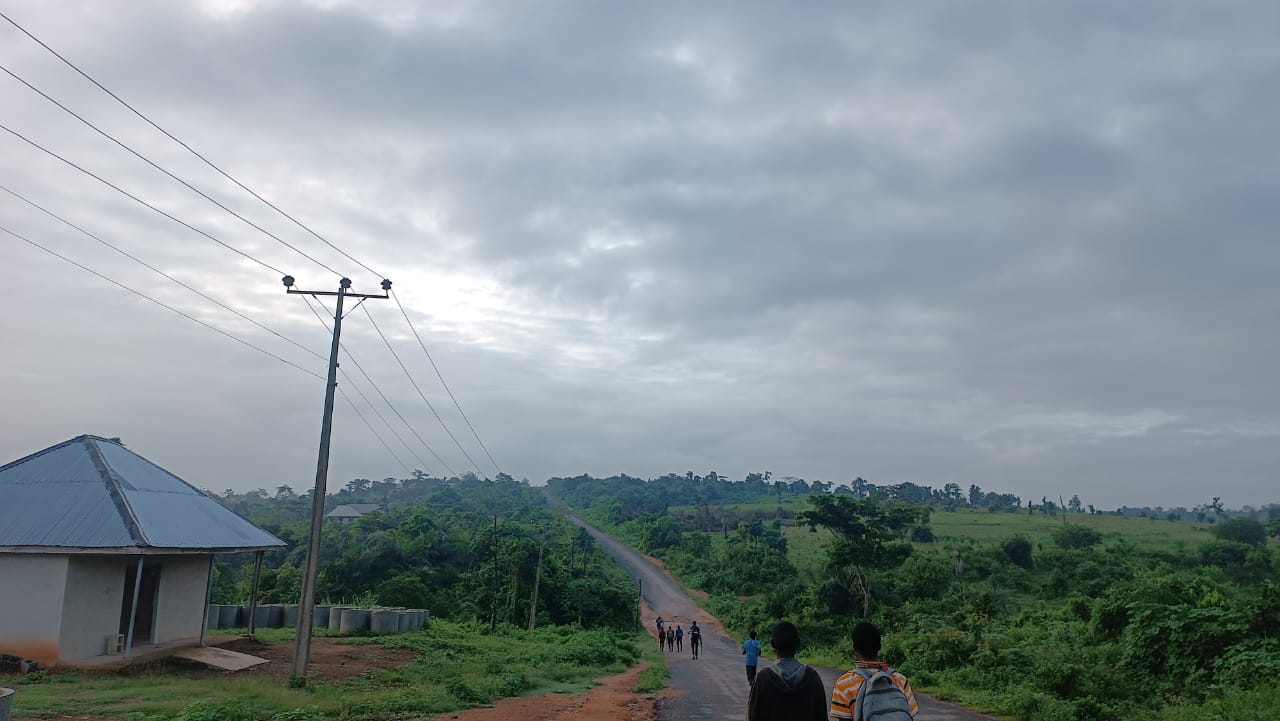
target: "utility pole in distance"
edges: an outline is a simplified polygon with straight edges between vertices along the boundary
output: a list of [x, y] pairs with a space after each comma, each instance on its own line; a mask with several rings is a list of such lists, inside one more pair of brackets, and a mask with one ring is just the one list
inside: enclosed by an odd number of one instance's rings
[[352, 281], [343, 276], [337, 292], [297, 290], [293, 288], [295, 278], [285, 275], [282, 281], [289, 294], [302, 294], [314, 296], [337, 296], [333, 328], [315, 484], [313, 492], [312, 516], [296, 633], [294, 659], [290, 684], [296, 686], [305, 686], [312, 630], [314, 620], [315, 586], [318, 573], [318, 560], [323, 520], [323, 511], [326, 494], [327, 478], [339, 349], [344, 300], [349, 297], [362, 299], [387, 299], [392, 282], [384, 278], [381, 283], [383, 295], [350, 293]]

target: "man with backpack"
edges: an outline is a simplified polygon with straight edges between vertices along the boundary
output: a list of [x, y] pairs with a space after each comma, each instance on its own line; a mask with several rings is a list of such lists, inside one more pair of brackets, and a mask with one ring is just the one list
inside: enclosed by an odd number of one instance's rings
[[867, 621], [856, 624], [852, 632], [852, 642], [855, 655], [858, 661], [854, 668], [839, 677], [833, 687], [829, 714], [832, 719], [853, 719], [857, 721], [874, 718], [878, 721], [912, 721], [918, 713], [919, 708], [910, 685], [905, 676], [880, 661], [881, 635], [877, 627]]
[[683, 643], [684, 631], [680, 625], [677, 625], [675, 630], [676, 652], [683, 652]]
[[698, 659], [701, 646], [702, 638], [701, 630], [695, 619], [692, 623], [689, 633], [691, 644], [692, 658]]
[[826, 721], [828, 709], [826, 692], [819, 673], [794, 658], [800, 643], [798, 631], [793, 624], [783, 621], [774, 626], [770, 643], [776, 654], [777, 661], [757, 674], [751, 686], [746, 717], [746, 721]]

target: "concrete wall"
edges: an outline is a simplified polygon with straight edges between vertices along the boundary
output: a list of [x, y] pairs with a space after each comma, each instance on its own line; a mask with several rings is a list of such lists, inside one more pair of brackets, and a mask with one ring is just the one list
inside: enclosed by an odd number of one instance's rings
[[0, 622], [0, 652], [36, 659], [50, 666], [59, 661], [59, 637], [67, 576], [68, 560], [66, 556], [35, 554], [18, 554], [0, 553]]
[[155, 643], [160, 644], [181, 640], [198, 640], [201, 634], [206, 602], [210, 555], [185, 555], [176, 556], [148, 557], [148, 563], [158, 563], [161, 567], [153, 638]]
[[62, 613], [59, 649], [63, 662], [72, 662], [105, 655], [107, 636], [113, 636], [119, 632], [120, 616], [123, 602], [126, 569], [136, 566], [136, 557], [124, 556], [71, 556], [68, 563], [66, 595]]

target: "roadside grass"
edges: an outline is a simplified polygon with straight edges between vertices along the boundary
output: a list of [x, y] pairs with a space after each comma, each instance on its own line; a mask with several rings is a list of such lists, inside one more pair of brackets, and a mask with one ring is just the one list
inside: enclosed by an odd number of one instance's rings
[[[332, 682], [316, 681], [299, 690], [277, 680], [226, 675], [189, 676], [156, 669], [122, 673], [54, 672], [28, 682], [18, 677], [14, 715], [41, 718], [107, 715], [142, 721], [161, 720], [302, 721], [382, 719], [434, 715], [492, 703], [501, 698], [554, 691], [575, 692], [590, 688], [596, 678], [624, 670], [641, 656], [634, 637], [600, 630], [586, 631], [571, 627], [546, 627], [531, 632], [503, 626], [490, 634], [485, 626], [434, 621], [429, 628], [389, 637], [360, 639], [356, 642], [412, 650], [417, 658], [404, 667], [372, 670], [356, 677]], [[289, 642], [292, 634], [268, 641], [265, 633], [258, 636], [263, 642]]]
[[665, 655], [660, 648], [646, 632], [635, 636], [635, 642], [641, 651], [641, 658], [649, 664], [639, 675], [633, 689], [638, 693], [653, 693], [666, 688], [669, 677], [669, 672]]

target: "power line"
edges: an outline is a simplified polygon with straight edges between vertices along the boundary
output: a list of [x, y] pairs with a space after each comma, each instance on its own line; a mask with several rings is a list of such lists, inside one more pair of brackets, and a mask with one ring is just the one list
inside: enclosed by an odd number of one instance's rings
[[366, 307], [365, 312], [371, 323], [386, 346], [402, 369], [417, 393], [426, 404], [447, 434], [466, 458], [472, 464], [472, 468], [478, 470], [478, 465], [456, 438], [452, 432], [418, 385], [405, 365], [377, 324], [370, 311]]
[[1, 64], [0, 71], [4, 72], [102, 136], [149, 165], [248, 225], [326, 270], [341, 277], [341, 273], [266, 229], [260, 226], [156, 163], [106, 132], [65, 105], [47, 94]]
[[189, 229], [196, 233], [281, 276], [286, 275], [283, 271], [235, 247], [147, 202], [94, 173], [33, 141], [21, 134], [0, 123], [0, 128], [30, 145], [93, 178], [140, 204]]
[[[0, 16], [63, 63], [122, 105], [139, 118], [180, 146], [216, 172], [347, 259], [380, 278], [386, 277], [343, 250], [325, 237], [256, 192], [150, 118], [47, 44], [5, 13], [0, 12]], [[117, 144], [243, 221], [332, 272], [337, 272], [260, 227], [129, 148], [13, 73], [4, 69], [13, 77]], [[501, 474], [501, 469], [445, 380], [400, 301], [396, 298], [397, 305], [440, 381], [474, 437], [495, 469]], [[428, 405], [454, 442], [473, 465], [479, 467], [457, 440], [428, 400]]]
[[341, 255], [367, 271], [381, 278], [385, 277], [349, 254], [245, 185], [215, 164], [203, 155], [165, 129], [99, 82], [3, 12], [0, 12], [1, 17], [87, 80], [114, 99], [145, 122], [175, 142], [215, 171], [330, 247]]
[[[340, 368], [339, 370], [347, 381], [361, 396], [388, 429], [419, 463], [422, 470], [430, 472], [429, 468], [423, 460], [393, 427], [364, 393], [351, 379], [347, 373]], [[342, 350], [356, 367], [368, 383], [380, 396], [386, 404], [435, 456], [434, 450], [416, 433], [411, 425], [403, 417], [354, 357], [344, 344], [339, 344]], [[328, 322], [324, 317], [315, 307], [310, 297], [304, 297], [308, 308], [326, 330], [332, 332]]]
[[238, 310], [142, 260], [128, 252], [79, 226], [63, 217], [47, 209], [0, 183], [0, 189], [32, 207], [59, 221], [92, 239], [156, 273], [204, 299], [213, 303], [265, 331], [322, 360], [327, 360], [324, 356], [269, 327]]
[[[3, 185], [0, 185], [0, 189], [10, 194], [34, 208], [41, 211], [100, 243], [112, 249], [130, 259], [206, 300], [227, 310], [241, 318], [277, 337], [320, 359], [325, 360], [323, 356], [267, 326], [238, 310], [217, 299], [212, 297], [151, 265], [144, 261], [60, 216], [37, 204]], [[395, 454], [345, 393], [339, 389], [346, 401], [352, 408], [360, 419], [400, 466], [405, 469], [406, 473], [410, 472], [408, 466]], [[57, 256], [109, 281], [111, 280], [62, 256]], [[167, 306], [163, 306], [203, 325], [207, 325]], [[13, 233], [7, 230], [5, 232]], [[41, 248], [47, 251], [47, 248]], [[121, 284], [116, 284], [125, 287]]]
[[408, 467], [394, 452], [381, 436], [377, 432], [357, 407], [340, 387], [338, 391], [346, 402], [379, 442], [404, 470], [408, 474], [413, 473]]
[[425, 354], [442, 385], [480, 446], [497, 471], [501, 473], [501, 469], [478, 434], [448, 385], [435, 362], [410, 319], [405, 308], [393, 290], [389, 293], [391, 294], [419, 345]]
[[226, 331], [194, 317], [113, 279], [43, 245], [0, 225], [0, 230], [24, 242], [83, 270], [97, 277], [183, 317], [193, 322], [272, 358], [289, 366], [322, 380], [322, 376]]

